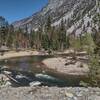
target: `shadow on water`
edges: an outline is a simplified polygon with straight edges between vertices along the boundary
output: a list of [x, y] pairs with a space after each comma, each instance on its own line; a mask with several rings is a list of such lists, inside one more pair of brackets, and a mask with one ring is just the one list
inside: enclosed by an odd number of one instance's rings
[[42, 62], [42, 60], [53, 57], [51, 56], [33, 56], [29, 57], [25, 57], [15, 58], [7, 60], [0, 61], [0, 65], [2, 66], [6, 66], [8, 67], [7, 71], [10, 71], [12, 73], [11, 76], [7, 76], [9, 77], [11, 82], [12, 82], [13, 86], [27, 86], [30, 84], [28, 83], [34, 82], [38, 82], [36, 81], [43, 83], [40, 85], [53, 86], [63, 87], [68, 86], [79, 86], [79, 84], [82, 78], [77, 78], [73, 76], [73, 77], [66, 76], [62, 74], [57, 73], [51, 70], [46, 68], [46, 67]]

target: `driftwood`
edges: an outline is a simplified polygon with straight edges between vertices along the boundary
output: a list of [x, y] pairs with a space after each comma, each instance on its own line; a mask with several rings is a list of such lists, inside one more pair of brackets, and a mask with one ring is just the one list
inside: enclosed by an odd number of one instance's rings
[[20, 82], [19, 82], [15, 79], [9, 75], [7, 74], [3, 74], [6, 76], [13, 82], [17, 84], [20, 84]]

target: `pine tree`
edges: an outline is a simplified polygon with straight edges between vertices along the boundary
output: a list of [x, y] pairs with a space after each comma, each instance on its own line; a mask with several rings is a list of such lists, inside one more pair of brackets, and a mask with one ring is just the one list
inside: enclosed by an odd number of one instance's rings
[[2, 45], [6, 45], [6, 40], [8, 33], [8, 27], [1, 27], [0, 30], [0, 37], [1, 43], [0, 44]]
[[15, 43], [15, 34], [13, 25], [11, 25], [9, 26], [8, 35], [6, 41], [7, 46], [11, 48], [12, 47], [14, 47]]
[[60, 28], [59, 33], [59, 49], [62, 51], [65, 49], [67, 44], [66, 43], [66, 32], [64, 23], [63, 18], [60, 25], [60, 26], [59, 30]]
[[0, 16], [0, 47], [2, 45], [6, 45], [6, 38], [8, 34], [8, 25], [9, 27], [8, 23], [4, 17]]
[[35, 42], [36, 46], [36, 47], [39, 51], [42, 47], [42, 28], [40, 26], [38, 30], [36, 33], [36, 38], [35, 36], [36, 40], [36, 44]]
[[36, 34], [35, 36], [36, 32], [33, 30], [31, 30], [30, 35], [30, 44], [31, 48], [35, 48], [35, 41], [36, 39], [35, 40], [36, 36], [35, 38]]
[[48, 45], [49, 54], [51, 52], [51, 48], [52, 42], [51, 44], [52, 40], [52, 33], [51, 29], [52, 31], [51, 22], [51, 17], [49, 15], [47, 21], [45, 28], [46, 27], [47, 40], [46, 38], [47, 41], [45, 41], [49, 43], [45, 43]]

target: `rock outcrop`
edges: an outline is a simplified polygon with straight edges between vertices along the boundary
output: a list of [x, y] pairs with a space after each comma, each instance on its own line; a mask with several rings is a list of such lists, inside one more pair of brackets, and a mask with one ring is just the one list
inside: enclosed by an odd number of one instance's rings
[[67, 33], [69, 33], [76, 32], [74, 33], [79, 34], [83, 32], [84, 31], [91, 32], [92, 28], [92, 27], [96, 26], [97, 29], [98, 27], [97, 23], [95, 26], [93, 20], [96, 14], [99, 13], [100, 13], [100, 1], [98, 0], [49, 0], [48, 4], [40, 11], [27, 18], [23, 19], [19, 21], [14, 22], [13, 24], [16, 29], [20, 27], [20, 28], [25, 29], [27, 26], [28, 30], [28, 31], [33, 30], [31, 29], [37, 30], [40, 24], [45, 25], [46, 20], [49, 15], [52, 17], [52, 26], [56, 26], [60, 24], [61, 20], [64, 19], [65, 21], [65, 22]]

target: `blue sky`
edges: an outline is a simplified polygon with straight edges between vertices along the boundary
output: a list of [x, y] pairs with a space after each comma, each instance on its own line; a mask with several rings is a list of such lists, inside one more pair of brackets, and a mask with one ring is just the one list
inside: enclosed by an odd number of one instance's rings
[[34, 13], [40, 10], [41, 10], [41, 8], [47, 4], [48, 0], [0, 0], [0, 16], [4, 16], [8, 21], [10, 23], [14, 22], [15, 21], [19, 20], [32, 15]]

